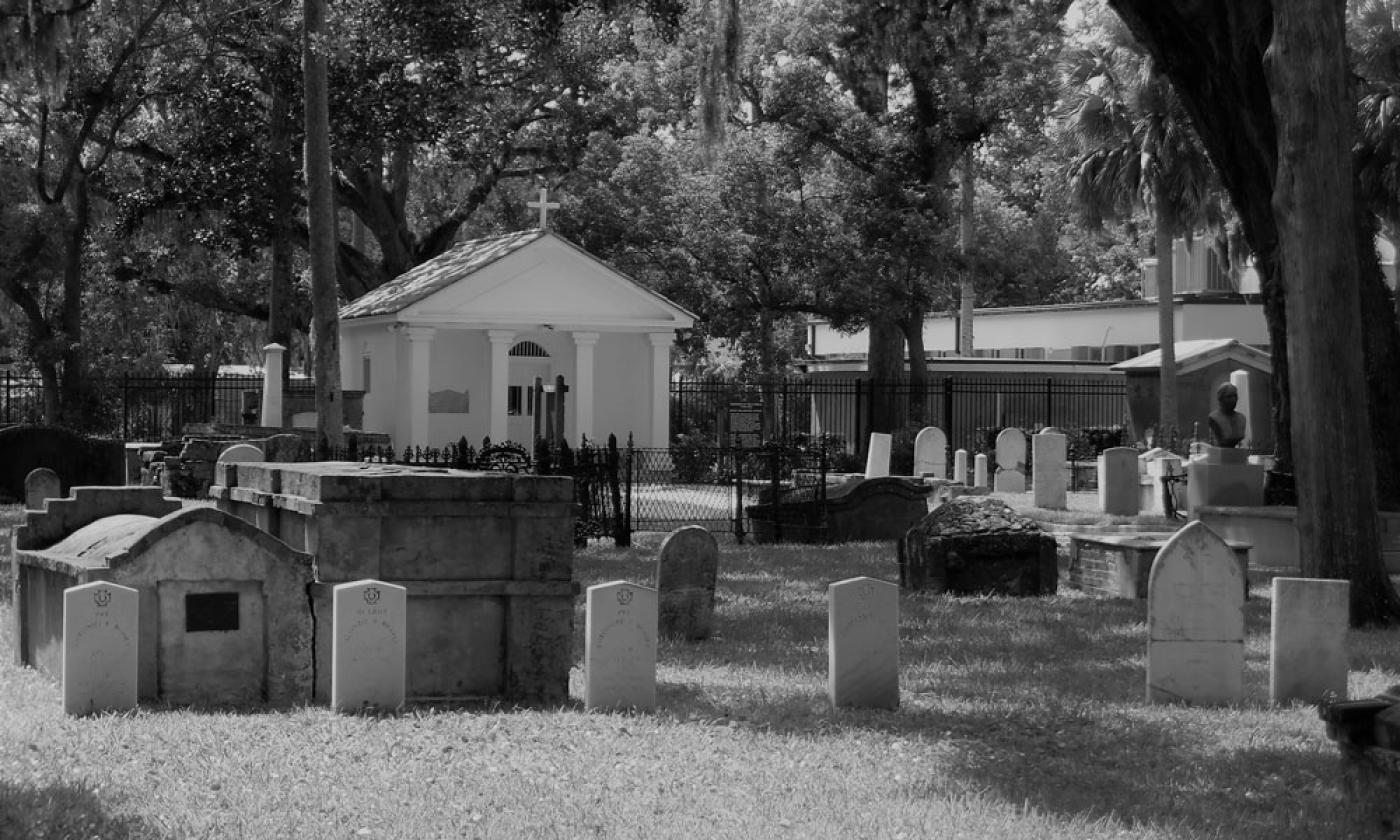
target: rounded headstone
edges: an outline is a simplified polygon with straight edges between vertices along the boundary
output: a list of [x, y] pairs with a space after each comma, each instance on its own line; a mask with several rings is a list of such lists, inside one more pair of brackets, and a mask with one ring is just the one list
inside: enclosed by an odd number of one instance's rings
[[255, 445], [244, 443], [239, 443], [224, 449], [218, 458], [218, 463], [256, 463], [265, 461], [263, 451]]
[[702, 526], [690, 525], [673, 531], [664, 540], [659, 550], [657, 564], [657, 584], [659, 599], [659, 627], [661, 635], [695, 641], [708, 638], [712, 635], [719, 549], [714, 536]]
[[25, 508], [31, 510], [42, 510], [46, 508], [46, 499], [62, 497], [61, 482], [56, 472], [46, 467], [39, 467], [29, 472], [24, 481], [25, 499]]

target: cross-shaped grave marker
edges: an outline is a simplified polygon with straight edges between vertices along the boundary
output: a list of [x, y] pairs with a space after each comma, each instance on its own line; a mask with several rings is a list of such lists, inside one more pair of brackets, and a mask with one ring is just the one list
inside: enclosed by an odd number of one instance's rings
[[545, 186], [539, 189], [539, 197], [538, 201], [527, 202], [527, 207], [531, 209], [539, 209], [540, 213], [539, 227], [542, 231], [548, 228], [547, 217], [548, 210], [559, 209], [560, 205], [557, 201], [553, 202], [547, 200], [548, 190]]

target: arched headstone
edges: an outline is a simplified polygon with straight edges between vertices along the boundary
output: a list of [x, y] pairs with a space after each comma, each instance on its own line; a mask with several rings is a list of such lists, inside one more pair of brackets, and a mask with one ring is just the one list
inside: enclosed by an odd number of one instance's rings
[[656, 664], [658, 597], [657, 590], [623, 581], [615, 581], [588, 587], [586, 595], [584, 671], [585, 675], [585, 707], [590, 710], [652, 710], [656, 704]]
[[139, 593], [136, 589], [104, 581], [99, 581], [65, 589], [63, 595], [62, 686], [64, 713], [76, 715], [133, 709], [137, 704], [138, 674], [137, 670]]
[[63, 497], [60, 479], [55, 470], [45, 467], [39, 467], [29, 472], [24, 480], [25, 502], [25, 508], [31, 510], [44, 510], [46, 499]]
[[1182, 702], [1201, 704], [1228, 704], [1242, 697], [1244, 642], [1244, 573], [1229, 545], [1206, 525], [1196, 520], [1179, 531], [1158, 551], [1149, 576], [1148, 603], [1147, 699], [1149, 703]]
[[237, 443], [223, 450], [217, 458], [218, 463], [259, 463], [265, 460], [263, 451], [255, 445], [246, 443]]
[[829, 665], [828, 692], [832, 705], [892, 709], [899, 706], [898, 605], [899, 585], [868, 577], [858, 577], [831, 584], [829, 588]]
[[1025, 491], [1026, 448], [1026, 438], [1021, 430], [1014, 428], [1005, 428], [997, 435], [995, 452], [996, 458], [996, 470], [994, 480], [994, 490], [998, 492], [1021, 493]]
[[929, 475], [940, 479], [947, 478], [947, 435], [937, 426], [924, 427], [917, 435], [914, 444], [914, 459], [913, 476], [918, 477]]
[[657, 586], [659, 597], [659, 631], [662, 636], [696, 641], [710, 638], [713, 628], [719, 548], [714, 537], [705, 527], [690, 525], [673, 531], [662, 541], [657, 560]]

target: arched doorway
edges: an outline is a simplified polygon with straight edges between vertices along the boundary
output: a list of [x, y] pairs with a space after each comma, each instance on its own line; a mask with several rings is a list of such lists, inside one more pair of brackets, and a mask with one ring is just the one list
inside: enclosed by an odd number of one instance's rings
[[510, 441], [533, 447], [534, 416], [540, 407], [536, 405], [534, 384], [537, 377], [548, 382], [552, 375], [550, 355], [540, 344], [530, 340], [521, 340], [509, 350], [509, 374], [507, 392], [507, 429]]

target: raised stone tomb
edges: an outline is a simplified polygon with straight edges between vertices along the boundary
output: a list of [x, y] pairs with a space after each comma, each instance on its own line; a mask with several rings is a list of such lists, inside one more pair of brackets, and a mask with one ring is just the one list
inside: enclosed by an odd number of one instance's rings
[[[1166, 543], [1170, 535], [1163, 533], [1127, 533], [1123, 534], [1075, 534], [1070, 537], [1070, 555], [1066, 578], [1067, 584], [1076, 589], [1100, 596], [1147, 599], [1150, 573], [1157, 554]], [[1251, 547], [1249, 543], [1236, 540], [1226, 540], [1246, 581]]]
[[[558, 702], [567, 699], [575, 586], [572, 580], [573, 484], [569, 478], [341, 462], [288, 464], [256, 463], [219, 464], [210, 494], [220, 508], [315, 556], [318, 582], [310, 588], [317, 618], [331, 616], [331, 588], [336, 584], [372, 578], [406, 588], [407, 699], [412, 700], [500, 697], [530, 702]], [[314, 652], [317, 702], [329, 702], [332, 628], [317, 628]]]
[[941, 504], [907, 532], [899, 546], [900, 585], [906, 589], [961, 594], [983, 593], [1028, 596], [1055, 593], [1058, 573], [1056, 542], [1036, 522], [1020, 515], [996, 497], [959, 496]]
[[927, 512], [927, 498], [932, 489], [921, 480], [906, 477], [886, 476], [873, 479], [856, 478], [837, 486], [826, 488], [824, 500], [820, 498], [816, 487], [800, 487], [784, 493], [777, 505], [767, 501], [747, 508], [756, 543], [778, 542], [780, 532], [782, 541], [801, 542], [837, 542], [899, 539], [908, 528], [919, 521]]

